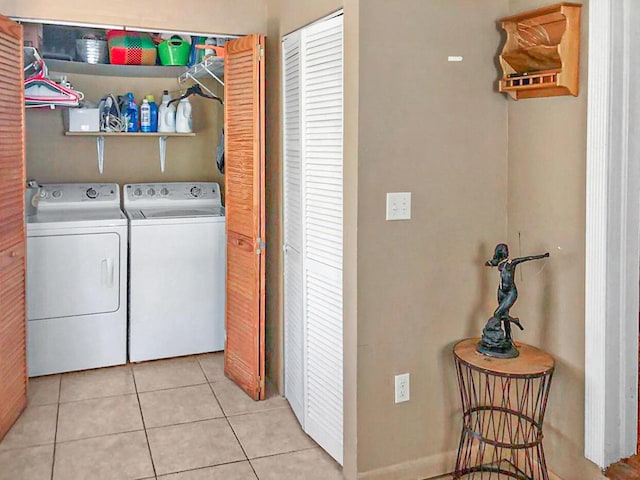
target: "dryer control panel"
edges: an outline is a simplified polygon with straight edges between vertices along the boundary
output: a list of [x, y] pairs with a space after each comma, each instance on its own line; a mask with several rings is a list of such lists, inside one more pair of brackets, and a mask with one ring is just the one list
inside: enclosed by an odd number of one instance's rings
[[205, 202], [210, 205], [221, 205], [221, 196], [219, 183], [211, 182], [199, 182], [195, 183], [181, 182], [175, 182], [171, 183], [137, 184], [129, 184], [124, 187], [124, 204], [139, 203], [152, 204], [156, 206], [165, 205], [171, 205], [175, 203], [193, 202], [196, 203]]
[[116, 183], [102, 184], [92, 183], [90, 184], [68, 183], [66, 184], [45, 184], [41, 186], [40, 191], [39, 208], [45, 208], [48, 206], [59, 208], [68, 206], [71, 207], [87, 203], [91, 203], [97, 206], [120, 206], [120, 194], [119, 187]]

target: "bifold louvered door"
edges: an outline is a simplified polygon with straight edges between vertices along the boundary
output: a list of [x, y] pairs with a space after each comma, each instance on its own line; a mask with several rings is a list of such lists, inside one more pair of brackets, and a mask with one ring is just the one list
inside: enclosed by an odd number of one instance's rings
[[255, 34], [227, 42], [225, 61], [225, 195], [227, 242], [226, 315], [225, 374], [235, 382], [249, 395], [256, 400], [264, 399], [265, 348], [265, 176], [264, 127], [265, 99], [264, 36]]
[[343, 16], [339, 15], [311, 25], [283, 39], [284, 195], [285, 309], [285, 392], [305, 431], [336, 460], [342, 464], [343, 450], [343, 296], [342, 292], [343, 246]]
[[284, 325], [285, 337], [284, 345], [286, 362], [285, 369], [285, 395], [300, 423], [304, 424], [304, 339], [303, 306], [302, 247], [301, 118], [300, 32], [297, 31], [283, 39], [282, 51], [283, 63], [283, 91], [285, 92], [283, 106], [283, 163], [284, 253], [284, 295], [285, 321]]
[[26, 406], [26, 387], [27, 383], [26, 360], [25, 270], [24, 190], [25, 186], [24, 135], [24, 108], [22, 54], [22, 26], [0, 15], [0, 207], [0, 441]]

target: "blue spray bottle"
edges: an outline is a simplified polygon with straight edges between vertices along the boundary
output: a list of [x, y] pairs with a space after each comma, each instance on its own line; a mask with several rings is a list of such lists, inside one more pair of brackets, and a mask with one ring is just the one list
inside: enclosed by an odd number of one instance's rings
[[138, 132], [139, 130], [138, 111], [138, 107], [135, 103], [133, 93], [130, 92], [126, 94], [128, 105], [126, 113], [128, 118], [127, 132]]

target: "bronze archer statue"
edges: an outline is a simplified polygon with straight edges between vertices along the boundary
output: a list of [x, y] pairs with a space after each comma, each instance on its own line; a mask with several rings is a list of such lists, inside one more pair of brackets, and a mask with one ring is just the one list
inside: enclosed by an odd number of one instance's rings
[[484, 265], [498, 267], [500, 278], [497, 294], [499, 304], [493, 315], [484, 327], [482, 337], [477, 346], [479, 352], [489, 356], [504, 358], [516, 357], [518, 352], [513, 343], [511, 332], [511, 323], [524, 330], [518, 318], [512, 317], [508, 314], [511, 308], [517, 300], [518, 294], [515, 282], [515, 274], [517, 265], [525, 262], [549, 257], [549, 253], [538, 255], [509, 259], [509, 252], [507, 244], [498, 244], [495, 248], [494, 257]]

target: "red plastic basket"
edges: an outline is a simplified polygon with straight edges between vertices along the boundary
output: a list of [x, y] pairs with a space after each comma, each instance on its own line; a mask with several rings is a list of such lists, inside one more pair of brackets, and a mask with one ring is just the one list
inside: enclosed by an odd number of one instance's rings
[[114, 64], [129, 65], [155, 65], [157, 52], [155, 44], [150, 36], [145, 33], [125, 31], [123, 30], [112, 30], [107, 33], [109, 51], [110, 63]]

